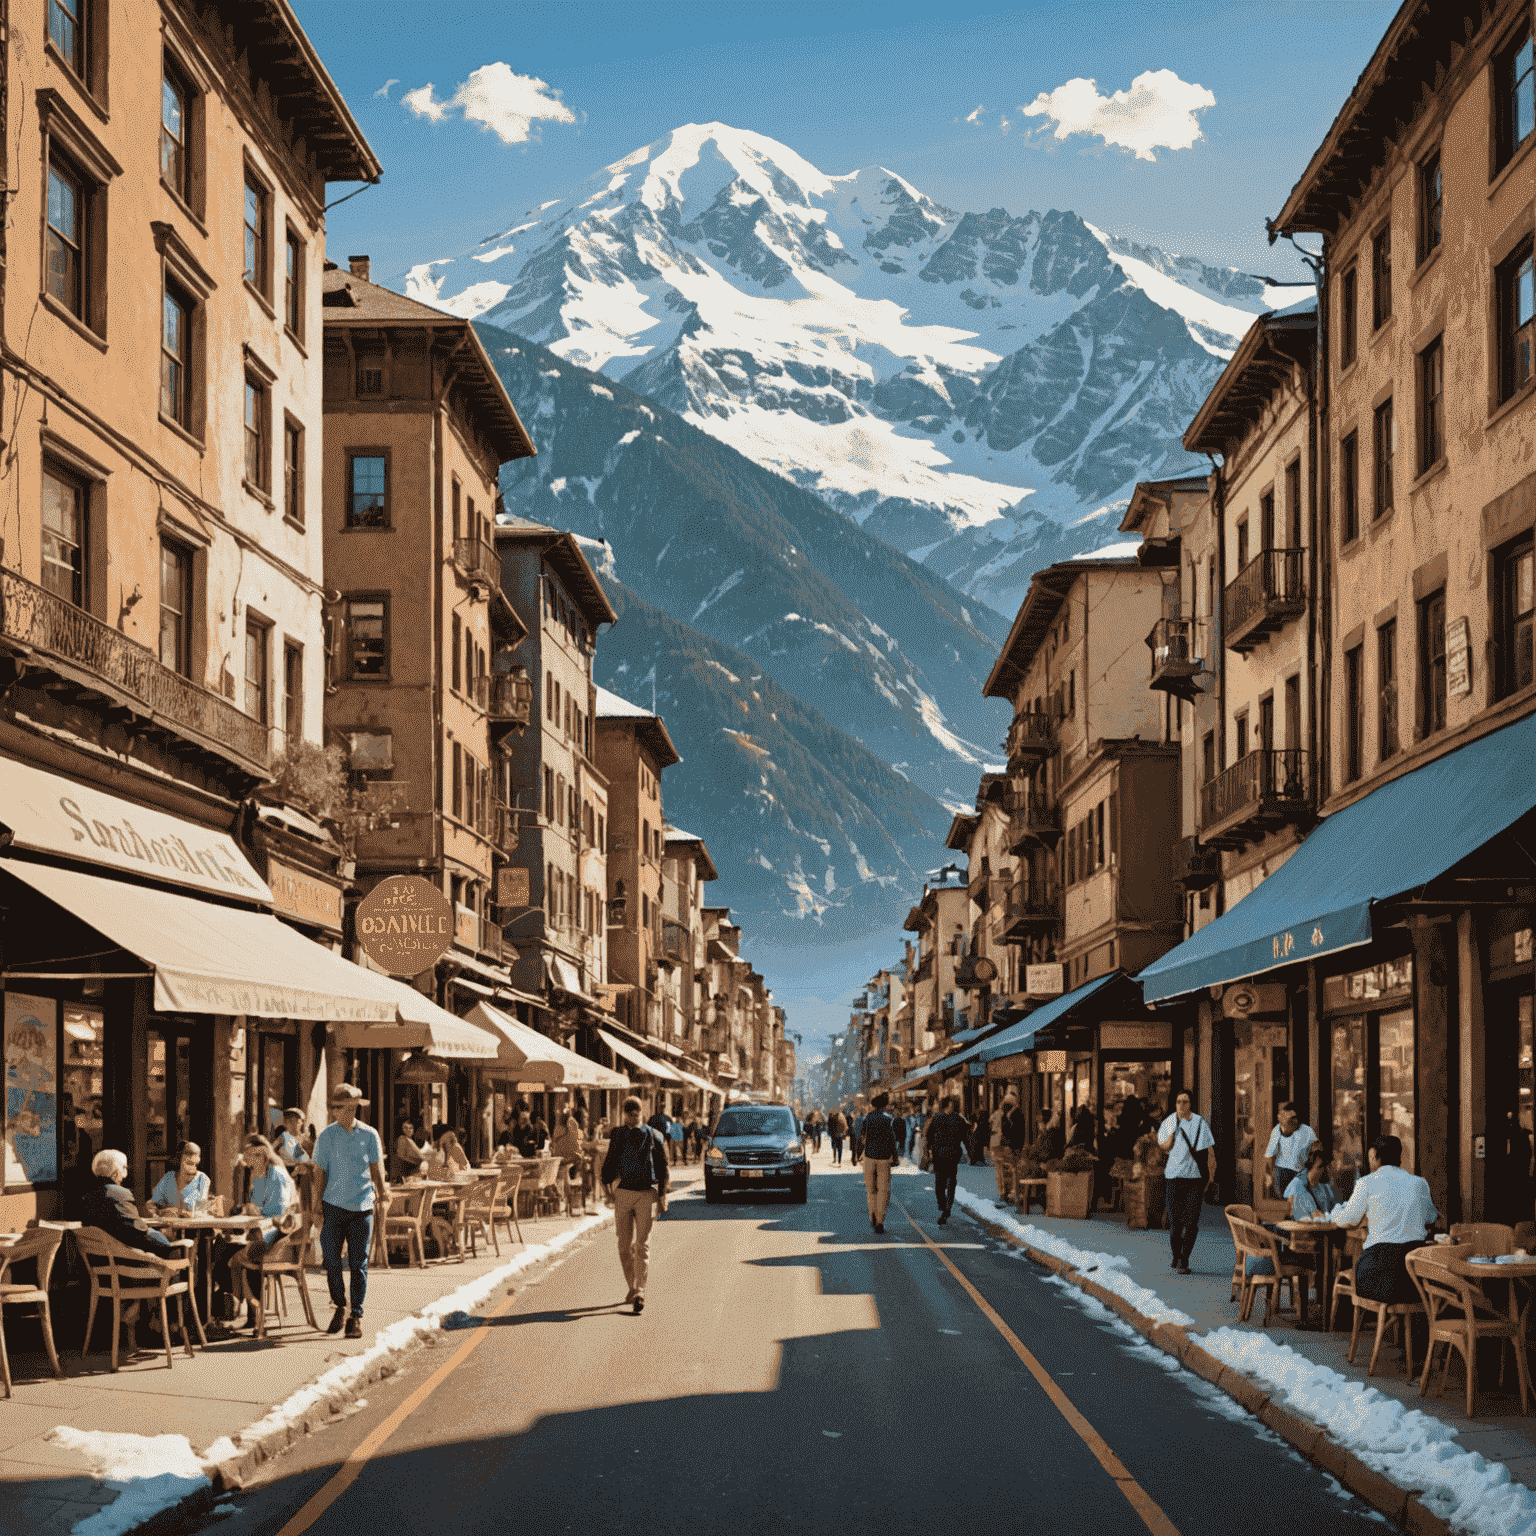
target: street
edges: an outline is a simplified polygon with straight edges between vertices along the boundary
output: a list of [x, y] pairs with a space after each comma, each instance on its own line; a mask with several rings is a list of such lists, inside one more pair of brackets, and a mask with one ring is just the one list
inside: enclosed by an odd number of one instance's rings
[[[600, 1533], [682, 1525], [692, 1532], [961, 1528], [978, 1519], [1016, 1529], [1047, 1521], [1053, 1533], [1353, 1531], [1382, 1520], [1225, 1398], [1083, 1302], [961, 1214], [938, 1228], [929, 1179], [897, 1175], [884, 1237], [870, 1232], [861, 1179], [820, 1156], [806, 1206], [759, 1197], [707, 1206], [694, 1170], [654, 1232], [647, 1310], [638, 1318], [626, 1308], [610, 1227], [478, 1314], [483, 1323], [445, 1331], [352, 1413], [268, 1465], [266, 1480], [224, 1500], [204, 1526], [244, 1536], [341, 1536], [361, 1530], [482, 1530], [535, 1521], [540, 1529]], [[1002, 1329], [1037, 1363], [1038, 1377]]]

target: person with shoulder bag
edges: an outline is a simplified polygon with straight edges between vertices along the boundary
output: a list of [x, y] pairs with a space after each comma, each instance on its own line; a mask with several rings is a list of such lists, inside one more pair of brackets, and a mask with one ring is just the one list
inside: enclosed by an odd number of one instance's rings
[[636, 1316], [643, 1311], [648, 1273], [650, 1232], [654, 1218], [666, 1214], [669, 1165], [661, 1134], [641, 1121], [642, 1101], [632, 1095], [623, 1102], [623, 1124], [613, 1131], [602, 1169], [601, 1179], [613, 1201], [621, 1266], [627, 1287], [626, 1304], [632, 1304]]
[[1193, 1110], [1190, 1093], [1182, 1092], [1176, 1098], [1175, 1113], [1167, 1117], [1158, 1130], [1158, 1144], [1169, 1155], [1165, 1171], [1167, 1208], [1172, 1256], [1171, 1268], [1184, 1275], [1191, 1274], [1189, 1262], [1198, 1233], [1202, 1194], [1209, 1180], [1209, 1152], [1214, 1146], [1214, 1136], [1208, 1123]]

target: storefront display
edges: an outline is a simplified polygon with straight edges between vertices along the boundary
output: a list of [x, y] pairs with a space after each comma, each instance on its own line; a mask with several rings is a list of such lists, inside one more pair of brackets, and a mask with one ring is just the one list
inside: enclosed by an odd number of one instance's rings
[[53, 999], [18, 993], [6, 993], [4, 1015], [5, 1102], [4, 1107], [4, 1185], [6, 1189], [52, 1184], [58, 1177], [57, 1146], [59, 1006]]

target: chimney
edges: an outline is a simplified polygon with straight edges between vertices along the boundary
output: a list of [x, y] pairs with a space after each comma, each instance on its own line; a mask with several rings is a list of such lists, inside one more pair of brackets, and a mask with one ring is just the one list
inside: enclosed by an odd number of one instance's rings
[[350, 275], [366, 282], [370, 280], [370, 258], [366, 255], [350, 255], [349, 260]]

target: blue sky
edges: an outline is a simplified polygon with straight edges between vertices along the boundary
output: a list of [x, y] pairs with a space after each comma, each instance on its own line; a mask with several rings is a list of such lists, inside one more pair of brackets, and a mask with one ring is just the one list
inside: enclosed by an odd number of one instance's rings
[[[296, 10], [386, 168], [383, 183], [330, 213], [331, 257], [370, 253], [376, 278], [394, 284], [416, 262], [460, 253], [528, 206], [563, 194], [584, 177], [685, 122], [720, 120], [779, 139], [831, 175], [879, 162], [955, 210], [1069, 208], [1110, 231], [1248, 270], [1303, 276], [1294, 255], [1268, 246], [1263, 229], [1315, 149], [1397, 7], [1382, 0], [1331, 0], [1325, 3], [1026, 4], [925, 3], [705, 4], [539, 0], [420, 3], [416, 0], [296, 0]], [[1216, 98], [1195, 115], [1202, 137], [1188, 148], [1156, 148], [1150, 161], [1087, 133], [1057, 139], [1046, 116], [1022, 117], [1019, 108], [1075, 79], [1092, 79], [1106, 98], [1149, 71], [1166, 71]], [[434, 122], [403, 107], [401, 96], [430, 82], [440, 104], [477, 70], [496, 63], [543, 82], [575, 121], [543, 121], [518, 145], [453, 112]]]

